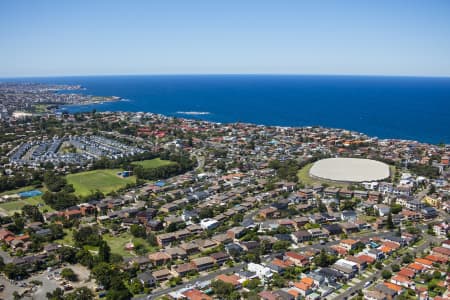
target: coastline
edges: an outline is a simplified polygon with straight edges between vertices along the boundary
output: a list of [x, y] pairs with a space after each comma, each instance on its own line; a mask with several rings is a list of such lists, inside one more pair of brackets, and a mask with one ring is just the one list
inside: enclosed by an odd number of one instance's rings
[[[189, 114], [184, 114], [180, 118], [180, 112], [168, 113], [163, 113], [148, 111], [140, 111], [140, 113], [160, 115], [161, 116], [171, 118], [179, 118], [185, 120], [206, 122], [224, 125], [240, 124], [257, 126], [282, 128], [286, 129], [299, 128], [319, 128], [331, 130], [336, 130], [359, 134], [367, 136], [372, 139], [376, 139], [384, 141], [401, 142], [407, 142], [432, 145], [439, 145], [441, 142], [434, 143], [411, 138], [391, 137], [381, 137], [367, 133], [363, 131], [353, 129], [327, 126], [314, 124], [315, 125], [300, 125], [302, 126], [290, 125], [264, 124], [252, 122], [239, 122], [241, 121], [223, 122], [202, 118], [202, 116], [210, 116], [214, 114], [210, 112], [202, 114], [193, 113]], [[117, 101], [109, 101], [102, 103], [104, 102], [78, 105], [80, 104], [66, 105], [58, 108], [57, 111], [63, 111], [71, 113], [88, 113], [89, 110], [81, 110], [76, 112], [70, 111], [70, 108], [100, 105]], [[90, 110], [96, 109], [98, 113], [138, 113], [137, 111], [115, 110], [101, 110], [99, 111], [97, 107], [89, 107]], [[119, 101], [133, 101], [126, 99], [120, 99]], [[448, 142], [443, 144], [449, 144]]]
[[94, 99], [81, 103], [74, 103], [70, 105], [60, 105], [66, 112], [107, 111], [153, 112], [170, 116], [187, 117], [221, 123], [241, 122], [286, 127], [321, 126], [331, 128], [345, 128], [381, 138], [419, 141], [432, 144], [450, 143], [450, 132], [445, 128], [450, 128], [450, 110], [446, 108], [450, 91], [450, 79], [440, 78], [358, 77], [332, 76], [179, 76], [139, 76], [69, 77], [36, 79], [36, 82], [80, 85], [87, 89], [81, 93], [95, 95], [118, 95], [127, 101], [105, 101]]

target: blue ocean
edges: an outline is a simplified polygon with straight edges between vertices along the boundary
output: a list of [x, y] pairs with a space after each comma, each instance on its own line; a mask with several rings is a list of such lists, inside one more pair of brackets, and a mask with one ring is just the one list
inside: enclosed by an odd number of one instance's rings
[[[37, 78], [19, 79], [25, 81], [80, 84], [86, 88], [85, 93], [96, 95], [110, 95], [119, 96], [127, 100], [110, 103], [67, 107], [63, 108], [69, 112], [90, 111], [141, 111], [158, 113], [173, 116], [195, 118], [218, 122], [248, 122], [257, 124], [291, 126], [321, 126], [354, 130], [382, 138], [409, 139], [432, 143], [450, 142], [450, 78], [386, 77], [352, 76], [226, 75], [170, 75], [166, 76], [103, 76], [81, 77]], [[198, 112], [209, 113], [195, 115], [185, 112]]]

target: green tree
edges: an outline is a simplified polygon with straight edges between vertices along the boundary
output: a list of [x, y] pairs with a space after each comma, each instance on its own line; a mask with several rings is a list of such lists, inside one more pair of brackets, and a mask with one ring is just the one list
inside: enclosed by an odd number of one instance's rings
[[110, 262], [111, 250], [107, 242], [105, 241], [101, 241], [99, 247], [98, 256], [100, 261], [103, 262]]
[[106, 296], [107, 300], [127, 300], [131, 299], [132, 295], [129, 290], [125, 288], [120, 288], [122, 289], [112, 289], [108, 291]]
[[277, 273], [275, 273], [272, 277], [270, 281], [270, 285], [278, 288], [282, 288], [285, 287], [286, 281], [284, 278]]
[[76, 273], [70, 268], [63, 268], [61, 272], [61, 276], [65, 279], [71, 281], [77, 281], [78, 279], [78, 277]]
[[400, 270], [400, 266], [398, 264], [394, 264], [391, 266], [391, 270], [394, 272], [399, 272]]
[[409, 253], [404, 254], [404, 256], [402, 258], [402, 263], [404, 264], [408, 264], [412, 262], [414, 258], [411, 254], [412, 253], [407, 252]]
[[64, 296], [64, 300], [93, 300], [95, 297], [94, 293], [88, 288], [86, 287], [81, 287], [74, 290], [74, 291]]
[[149, 233], [147, 236], [147, 242], [148, 242], [150, 246], [154, 247], [158, 246], [158, 244], [156, 236], [154, 233]]
[[318, 266], [322, 267], [326, 267], [332, 264], [336, 261], [337, 258], [335, 256], [329, 255], [326, 253], [324, 249], [323, 248], [320, 252], [320, 254], [313, 259], [314, 263]]
[[287, 250], [288, 250], [290, 246], [290, 242], [286, 241], [276, 241], [272, 247], [274, 251]]
[[214, 213], [213, 209], [209, 207], [205, 207], [200, 210], [199, 214], [198, 214], [200, 219], [210, 218], [214, 217]]
[[443, 276], [442, 275], [439, 271], [434, 271], [432, 276], [433, 276], [434, 279], [439, 279]]
[[30, 220], [34, 222], [43, 222], [44, 220], [42, 213], [40, 212], [38, 207], [34, 205], [25, 205], [24, 207], [23, 205], [22, 212], [23, 216]]
[[380, 270], [383, 268], [383, 264], [379, 261], [377, 261], [374, 266], [376, 266], [374, 267]]
[[171, 233], [169, 232], [174, 232], [178, 230], [178, 227], [176, 223], [171, 223], [167, 226], [166, 231], [166, 232]]
[[134, 295], [137, 295], [142, 293], [144, 289], [144, 287], [140, 281], [138, 280], [134, 280], [130, 283], [129, 288], [130, 292]]
[[234, 290], [234, 288], [232, 284], [230, 283], [226, 283], [220, 280], [217, 280], [212, 282], [211, 286], [214, 293], [215, 294], [221, 299], [228, 299], [228, 297]]
[[3, 271], [6, 276], [10, 279], [18, 280], [19, 279], [23, 279], [27, 277], [28, 277], [28, 273], [23, 267], [19, 266], [16, 265], [12, 263], [8, 263], [3, 267]]
[[116, 276], [117, 276], [118, 272], [113, 266], [105, 262], [101, 262], [94, 266], [92, 270], [92, 274], [97, 283], [104, 286], [106, 290], [107, 289], [110, 289], [112, 284], [112, 278]]
[[73, 236], [75, 242], [78, 247], [81, 247], [85, 245], [97, 246], [101, 246], [100, 245], [102, 238], [98, 231], [98, 228], [91, 226], [85, 226], [80, 228], [79, 229], [79, 230], [74, 231]]
[[131, 298], [131, 294], [124, 284], [124, 274], [122, 274], [116, 266], [105, 262], [101, 262], [94, 266], [91, 273], [93, 277], [97, 282], [99, 284], [104, 286], [107, 291], [107, 299], [111, 299], [118, 300], [127, 299]]
[[255, 290], [261, 283], [261, 282], [258, 278], [254, 278], [256, 279], [247, 280], [243, 282], [243, 287], [244, 287], [250, 290]]
[[130, 228], [130, 232], [133, 236], [143, 238], [147, 237], [146, 236], [146, 230], [144, 226], [136, 224], [132, 224]]
[[395, 226], [392, 219], [392, 214], [390, 211], [387, 218], [387, 228], [392, 230], [393, 228], [394, 230]]
[[91, 253], [87, 250], [83, 248], [84, 249], [80, 249], [76, 254], [76, 259], [80, 264], [89, 268], [90, 269], [93, 267], [94, 263], [94, 258]]
[[63, 226], [59, 224], [50, 224], [48, 228], [50, 229], [51, 233], [51, 240], [54, 240], [63, 238], [64, 236]]
[[170, 287], [174, 287], [182, 283], [182, 281], [181, 277], [180, 277], [176, 276], [178, 277], [174, 277], [169, 280], [169, 285]]
[[381, 274], [381, 276], [384, 277], [382, 278], [386, 280], [390, 278], [391, 278], [392, 274], [389, 270], [383, 270]]
[[64, 298], [64, 292], [61, 288], [57, 288], [51, 292], [47, 292], [46, 295], [46, 297], [50, 300], [63, 300]]
[[402, 206], [399, 204], [392, 204], [390, 208], [391, 213], [393, 214], [397, 214], [402, 211]]
[[76, 263], [76, 257], [77, 251], [76, 249], [71, 247], [64, 246], [58, 249], [58, 253], [60, 257], [61, 261], [71, 263]]

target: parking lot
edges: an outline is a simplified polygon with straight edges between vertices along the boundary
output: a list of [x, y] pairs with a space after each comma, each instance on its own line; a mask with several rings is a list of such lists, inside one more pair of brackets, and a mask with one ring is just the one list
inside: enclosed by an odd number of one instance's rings
[[[95, 285], [94, 281], [89, 280], [89, 271], [86, 267], [76, 264], [78, 265], [68, 265], [67, 267], [72, 269], [78, 276], [78, 282], [68, 282], [60, 277], [60, 272], [64, 268], [50, 269], [37, 273], [25, 280], [21, 281], [12, 281], [2, 276], [0, 278], [0, 284], [4, 284], [4, 290], [0, 294], [0, 298], [5, 299], [14, 299], [13, 292], [18, 291], [20, 295], [27, 295], [37, 300], [47, 300], [46, 294], [53, 291], [57, 288], [65, 289], [68, 292], [73, 289], [84, 286], [94, 289]], [[41, 285], [35, 285], [33, 281], [38, 281], [42, 283]]]

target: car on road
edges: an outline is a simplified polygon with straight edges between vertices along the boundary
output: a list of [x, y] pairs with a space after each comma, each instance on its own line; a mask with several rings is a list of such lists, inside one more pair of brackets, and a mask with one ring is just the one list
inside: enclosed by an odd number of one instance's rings
[[369, 287], [372, 283], [372, 281], [369, 281], [364, 284], [364, 288], [365, 288]]

